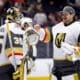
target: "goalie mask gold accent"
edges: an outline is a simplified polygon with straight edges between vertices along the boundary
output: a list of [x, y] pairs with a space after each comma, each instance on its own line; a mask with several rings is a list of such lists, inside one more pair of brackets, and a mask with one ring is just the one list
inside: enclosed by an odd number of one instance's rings
[[15, 20], [17, 21], [21, 19], [23, 16], [18, 8], [14, 7], [12, 7], [8, 9], [6, 14], [8, 19]]

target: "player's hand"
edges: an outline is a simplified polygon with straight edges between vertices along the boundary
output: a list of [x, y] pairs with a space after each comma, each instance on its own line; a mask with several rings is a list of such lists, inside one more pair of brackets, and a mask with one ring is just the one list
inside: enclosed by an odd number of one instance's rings
[[73, 47], [74, 51], [75, 54], [79, 56], [80, 56], [80, 48], [78, 47]]

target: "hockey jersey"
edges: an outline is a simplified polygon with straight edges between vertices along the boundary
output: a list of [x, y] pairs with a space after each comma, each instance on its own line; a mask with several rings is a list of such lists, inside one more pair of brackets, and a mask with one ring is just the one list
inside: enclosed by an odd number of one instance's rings
[[65, 59], [67, 54], [68, 53], [64, 53], [62, 49], [62, 42], [64, 42], [74, 46], [77, 46], [78, 40], [78, 38], [80, 34], [80, 23], [79, 22], [75, 22], [67, 26], [66, 27], [62, 21], [61, 23], [60, 23], [55, 26], [54, 25], [52, 29], [53, 37], [53, 41], [54, 53], [53, 54], [55, 59]]
[[6, 31], [4, 27], [0, 27], [0, 66], [6, 65], [6, 64], [10, 63], [10, 62], [7, 56], [5, 51], [6, 39]]
[[[15, 59], [16, 64], [19, 64], [20, 59], [23, 57], [23, 32], [19, 26], [20, 25], [18, 25], [15, 23], [9, 23], [9, 24], [8, 28], [9, 26], [10, 36], [7, 34], [6, 43], [5, 49], [6, 47], [6, 53], [8, 57], [12, 63], [13, 65], [13, 56]], [[11, 38], [11, 42], [10, 44], [10, 40]], [[12, 44], [12, 49], [11, 47]], [[13, 54], [12, 52], [13, 50]], [[6, 27], [6, 26], [5, 25], [5, 27]]]

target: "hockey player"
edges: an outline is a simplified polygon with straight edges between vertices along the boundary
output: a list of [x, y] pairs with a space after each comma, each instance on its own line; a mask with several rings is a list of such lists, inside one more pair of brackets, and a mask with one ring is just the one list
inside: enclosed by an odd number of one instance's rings
[[[57, 77], [57, 80], [62, 80], [63, 75], [64, 76], [71, 75], [77, 73], [78, 73], [79, 76], [78, 76], [79, 79], [78, 80], [80, 79], [79, 77], [80, 77], [80, 70], [79, 65], [80, 67], [79, 63], [80, 65], [79, 57], [80, 59], [79, 55], [80, 57], [80, 48], [79, 50], [80, 46], [80, 23], [77, 21], [75, 19], [76, 12], [75, 11], [72, 7], [68, 6], [64, 7], [64, 8], [62, 12], [63, 14], [62, 19], [64, 20], [58, 24], [54, 26], [53, 26], [52, 30], [53, 38], [53, 45], [54, 51], [53, 55], [54, 61], [53, 72], [52, 70], [53, 74]], [[35, 28], [42, 37], [44, 40], [45, 33], [47, 37], [47, 35], [44, 29], [43, 29], [39, 27], [35, 27]], [[76, 80], [75, 76], [74, 79]], [[73, 55], [75, 54], [76, 56]]]
[[[1, 49], [0, 50], [1, 51], [0, 54], [1, 52], [0, 59], [1, 59], [0, 62], [1, 60], [0, 65], [1, 65], [0, 68], [1, 72], [0, 70], [0, 80], [13, 80], [13, 73], [15, 70], [17, 66], [16, 61], [19, 61], [17, 60], [16, 59], [15, 54], [18, 55], [20, 55], [18, 59], [21, 57], [22, 57], [22, 53], [21, 50], [22, 52], [22, 47], [20, 41], [22, 40], [22, 36], [21, 32], [22, 34], [21, 30], [22, 31], [20, 27], [19, 29], [19, 24], [20, 26], [19, 21], [20, 19], [19, 18], [21, 17], [19, 13], [19, 10], [17, 8], [13, 7], [11, 8], [9, 8], [7, 12], [7, 21], [6, 19], [5, 24], [0, 27], [0, 37], [1, 35], [0, 40], [0, 42], [1, 46], [0, 44]], [[16, 24], [15, 22], [16, 19]], [[11, 58], [12, 56], [12, 60]]]
[[[19, 14], [21, 14], [19, 10], [17, 8], [13, 7], [11, 8], [9, 8], [7, 12], [7, 18], [9, 22], [8, 23], [7, 21], [5, 26], [7, 26], [7, 30], [8, 34], [7, 40], [6, 43], [7, 41], [6, 50], [7, 56], [8, 56], [11, 62], [14, 66], [16, 69], [16, 67], [20, 67], [21, 68], [20, 66], [22, 66], [21, 63], [21, 59], [25, 58], [28, 53], [29, 47], [36, 44], [38, 41], [39, 36], [37, 35], [36, 34], [36, 33], [33, 28], [32, 25], [32, 19], [20, 16], [22, 15]], [[30, 60], [29, 62], [28, 67], [28, 69], [30, 69], [32, 64]], [[19, 79], [22, 80], [22, 79], [23, 78]], [[20, 77], [22, 77], [21, 75]], [[15, 74], [16, 76], [16, 73]]]
[[[29, 41], [29, 45], [33, 47], [33, 45], [36, 45], [38, 42], [39, 41], [39, 36], [33, 27], [33, 22], [32, 22], [32, 19], [27, 17], [28, 18], [24, 17], [21, 19], [21, 25], [22, 27], [21, 28], [24, 31], [24, 34], [23, 34], [25, 39]], [[36, 51], [33, 51], [33, 57], [31, 58], [36, 57], [36, 54], [34, 52], [36, 52]], [[34, 50], [34, 47], [33, 50]], [[34, 56], [35, 55], [35, 56]]]
[[[53, 73], [57, 78], [58, 80], [62, 80], [62, 76], [72, 75], [72, 74], [76, 73], [80, 74], [79, 65], [79, 61], [75, 61], [76, 62], [72, 61], [73, 60], [74, 60], [73, 58], [74, 56], [73, 57], [70, 55], [74, 55], [75, 54], [74, 53], [79, 57], [79, 55], [75, 53], [76, 52], [75, 46], [79, 47], [80, 45], [79, 46], [80, 40], [79, 41], [80, 37], [80, 23], [77, 21], [75, 19], [76, 12], [75, 11], [72, 7], [68, 6], [64, 7], [64, 8], [62, 12], [63, 16], [62, 17], [63, 21], [52, 28], [52, 31], [54, 39], [53, 43], [54, 51], [54, 62]], [[64, 46], [64, 43], [68, 43], [66, 44], [65, 45], [70, 44], [68, 45], [74, 46], [74, 49], [72, 53], [69, 49], [70, 47], [68, 46], [67, 52], [65, 52], [66, 48]], [[70, 61], [68, 60], [70, 59], [72, 58], [72, 60]]]
[[16, 66], [19, 62], [18, 61], [23, 55], [22, 43], [23, 37], [23, 32], [20, 27], [20, 19], [23, 17], [18, 8], [14, 7], [12, 7], [8, 9], [7, 12], [7, 17], [6, 24], [4, 25], [6, 29], [7, 33], [6, 47], [6, 51], [7, 55], [9, 58], [11, 62], [14, 66], [16, 69]]
[[0, 80], [12, 80], [12, 75], [14, 71], [14, 68], [12, 64], [11, 63], [11, 62], [6, 54], [5, 49], [5, 47], [8, 42], [6, 42], [7, 37], [7, 33], [8, 33], [6, 26], [8, 25], [6, 23], [5, 25], [0, 27]]
[[0, 31], [0, 80], [12, 80], [12, 74], [14, 71], [14, 67], [12, 65], [5, 52], [6, 38], [6, 32], [3, 26], [2, 28], [1, 26]]

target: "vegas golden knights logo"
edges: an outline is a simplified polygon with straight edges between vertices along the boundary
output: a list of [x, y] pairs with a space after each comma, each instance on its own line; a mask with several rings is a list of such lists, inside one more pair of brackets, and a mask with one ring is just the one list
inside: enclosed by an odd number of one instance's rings
[[57, 33], [55, 40], [55, 43], [56, 47], [60, 48], [61, 46], [61, 42], [64, 42], [66, 34], [67, 33]]

